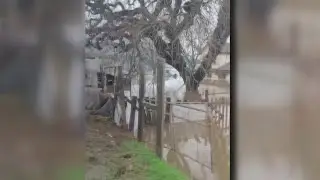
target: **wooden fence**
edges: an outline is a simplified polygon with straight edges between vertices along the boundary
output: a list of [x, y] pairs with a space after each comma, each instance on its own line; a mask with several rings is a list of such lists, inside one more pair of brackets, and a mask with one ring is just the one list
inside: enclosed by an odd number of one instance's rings
[[211, 109], [213, 114], [213, 118], [217, 121], [219, 128], [221, 128], [224, 132], [224, 133], [229, 135], [230, 131], [230, 98], [226, 97], [218, 97], [209, 102], [209, 105]]

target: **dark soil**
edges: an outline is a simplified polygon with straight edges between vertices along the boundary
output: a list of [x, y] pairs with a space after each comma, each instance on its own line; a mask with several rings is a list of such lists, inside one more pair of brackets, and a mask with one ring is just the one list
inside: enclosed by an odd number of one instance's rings
[[91, 116], [87, 122], [86, 145], [86, 180], [102, 180], [113, 179], [112, 176], [115, 172], [110, 172], [113, 168], [114, 164], [111, 160], [117, 152], [119, 147], [122, 142], [134, 139], [131, 133], [126, 130], [118, 128], [115, 124], [113, 124], [110, 118], [95, 116]]

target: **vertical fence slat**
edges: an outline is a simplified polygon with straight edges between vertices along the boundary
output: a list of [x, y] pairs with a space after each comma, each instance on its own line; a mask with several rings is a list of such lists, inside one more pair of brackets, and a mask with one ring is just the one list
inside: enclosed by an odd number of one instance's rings
[[223, 97], [220, 97], [220, 113], [221, 117], [220, 122], [220, 127], [218, 128], [223, 128], [224, 113], [224, 108], [223, 99], [224, 101]]
[[220, 104], [221, 99], [219, 96], [217, 99], [217, 111], [218, 119], [217, 117], [218, 125], [221, 126], [220, 116], [221, 106], [221, 102]]
[[143, 130], [145, 121], [144, 119], [145, 111], [143, 101], [144, 101], [145, 89], [145, 80], [143, 68], [141, 63], [139, 63], [140, 70], [139, 89], [139, 106], [138, 123], [138, 141], [143, 141]]
[[121, 109], [121, 113], [123, 113], [119, 116], [121, 116], [120, 121], [121, 127], [127, 127], [126, 122], [125, 104], [125, 100], [124, 89], [123, 82], [122, 67], [120, 66], [118, 66], [118, 75], [117, 73], [118, 79], [118, 92], [116, 93], [119, 93], [119, 102]]
[[222, 97], [222, 117], [223, 115], [222, 120], [222, 128], [224, 131], [225, 127], [226, 122], [225, 124], [226, 120], [226, 98], [224, 97]]
[[216, 123], [214, 118], [213, 120], [212, 117], [210, 115], [211, 111], [210, 110], [208, 102], [206, 108], [207, 108], [206, 117], [208, 121], [209, 125], [209, 134], [208, 132], [209, 136], [210, 152], [210, 156], [211, 164], [210, 162], [211, 167], [211, 171], [214, 172], [214, 156], [215, 158], [214, 153], [214, 147], [213, 143], [214, 139], [214, 129], [213, 125], [215, 125], [212, 123]]
[[129, 131], [133, 131], [134, 129], [135, 115], [137, 108], [137, 104], [136, 106], [137, 102], [137, 98], [138, 97], [134, 96], [131, 98], [131, 111], [130, 116], [129, 127]]
[[170, 117], [171, 111], [170, 113], [171, 107], [171, 103], [170, 105], [171, 100], [168, 96], [167, 98], [166, 103], [166, 109], [165, 122], [169, 123], [170, 121]]
[[157, 73], [157, 118], [156, 122], [157, 126], [156, 148], [156, 153], [158, 156], [158, 157], [162, 159], [163, 143], [163, 130], [164, 112], [164, 76], [164, 63], [161, 61], [158, 62]]
[[209, 100], [209, 93], [207, 89], [205, 91], [205, 102], [208, 102]]

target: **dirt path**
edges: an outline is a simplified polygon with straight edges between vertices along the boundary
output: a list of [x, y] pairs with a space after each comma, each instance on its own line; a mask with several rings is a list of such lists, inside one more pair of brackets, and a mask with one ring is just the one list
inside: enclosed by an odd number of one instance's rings
[[114, 163], [112, 160], [114, 155], [117, 151], [120, 144], [124, 141], [132, 139], [131, 133], [127, 131], [118, 128], [110, 121], [112, 120], [102, 117], [89, 117], [86, 136], [86, 180], [104, 180], [115, 179], [112, 177], [116, 172], [110, 172], [114, 170]]

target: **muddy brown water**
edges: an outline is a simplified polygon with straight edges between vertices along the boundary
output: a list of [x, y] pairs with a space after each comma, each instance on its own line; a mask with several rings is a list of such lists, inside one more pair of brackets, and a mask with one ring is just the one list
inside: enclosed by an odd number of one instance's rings
[[[163, 143], [164, 141], [163, 157], [169, 164], [174, 166], [181, 170], [191, 178], [189, 179], [202, 180], [210, 180], [217, 179], [216, 173], [212, 172], [212, 162], [211, 160], [214, 149], [212, 139], [210, 135], [211, 128], [207, 119], [205, 113], [190, 109], [175, 107], [177, 108], [173, 108], [174, 115], [178, 117], [172, 117], [172, 122], [164, 124], [164, 132]], [[144, 133], [145, 141], [151, 148], [155, 148], [156, 128], [152, 126], [148, 126]], [[183, 104], [186, 106], [192, 106], [201, 109], [205, 109], [205, 104]], [[226, 136], [224, 137], [228, 139], [230, 137]]]
[[[163, 158], [170, 164], [185, 172], [191, 179], [208, 180], [216, 179], [214, 175], [211, 171], [212, 167], [211, 156], [213, 152], [213, 145], [210, 134], [210, 127], [208, 118], [205, 112], [209, 109], [206, 104], [201, 102], [197, 103], [191, 103], [185, 102], [180, 106], [176, 105], [172, 106], [173, 118], [170, 124], [165, 124], [164, 127], [164, 137], [163, 135], [164, 147], [163, 152], [164, 156]], [[154, 126], [147, 126], [144, 130], [144, 141], [153, 149], [156, 141], [156, 132]], [[138, 123], [138, 112], [136, 112], [134, 127], [134, 135], [137, 136]], [[126, 112], [127, 118], [127, 123], [129, 123], [130, 112], [131, 108], [130, 104], [127, 104], [127, 108]], [[228, 135], [228, 131], [226, 131], [226, 139], [229, 139]], [[230, 120], [227, 120], [225, 124], [229, 124]], [[116, 115], [121, 114], [117, 111]], [[231, 116], [227, 115], [225, 116], [229, 118]], [[229, 106], [227, 110], [231, 110]]]
[[[211, 171], [211, 155], [212, 151], [211, 147], [212, 145], [210, 141], [209, 132], [209, 127], [202, 125], [195, 124], [186, 122], [176, 123], [178, 124], [165, 125], [164, 132], [164, 141], [163, 158], [170, 164], [181, 170], [191, 178], [199, 180], [213, 180], [213, 174]], [[155, 136], [155, 127], [148, 127], [145, 133], [145, 140], [150, 147], [154, 148]]]

